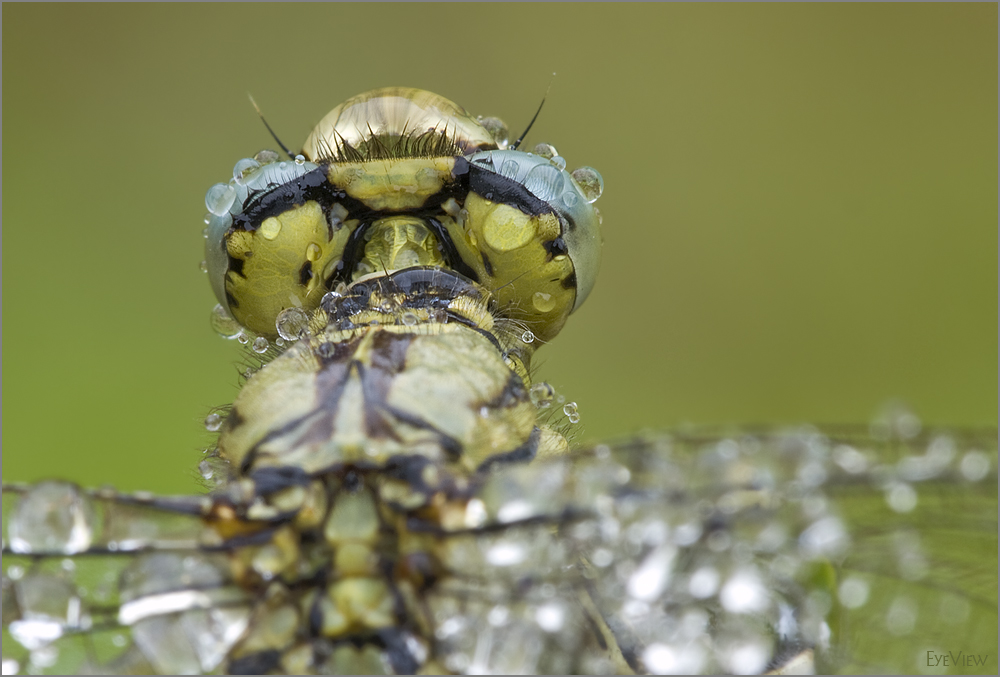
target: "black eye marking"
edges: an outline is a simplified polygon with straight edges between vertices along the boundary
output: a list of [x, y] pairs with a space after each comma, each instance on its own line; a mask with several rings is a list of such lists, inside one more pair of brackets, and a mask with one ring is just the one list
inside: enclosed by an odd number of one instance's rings
[[299, 272], [299, 280], [300, 284], [305, 285], [314, 277], [314, 273], [312, 269], [312, 261], [306, 261], [302, 266]]

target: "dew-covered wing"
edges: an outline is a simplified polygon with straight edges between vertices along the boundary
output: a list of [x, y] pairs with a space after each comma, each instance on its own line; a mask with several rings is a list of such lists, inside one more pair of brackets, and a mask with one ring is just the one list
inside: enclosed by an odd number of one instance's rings
[[793, 667], [829, 672], [996, 672], [997, 618], [997, 447], [995, 434], [942, 433], [903, 439], [874, 437], [867, 431], [828, 433], [804, 429], [784, 433], [752, 434], [745, 431], [661, 435], [579, 452], [570, 457], [505, 468], [491, 476], [468, 511], [481, 514], [476, 528], [450, 538], [448, 563], [454, 573], [430, 595], [443, 667], [459, 672], [553, 672], [750, 673]]
[[66, 482], [46, 482], [30, 486], [3, 486], [3, 674], [21, 673], [86, 674], [200, 673], [215, 670], [247, 626], [250, 607], [244, 592], [233, 582], [225, 550], [230, 549], [204, 519], [217, 509], [208, 497], [159, 498], [86, 491]]

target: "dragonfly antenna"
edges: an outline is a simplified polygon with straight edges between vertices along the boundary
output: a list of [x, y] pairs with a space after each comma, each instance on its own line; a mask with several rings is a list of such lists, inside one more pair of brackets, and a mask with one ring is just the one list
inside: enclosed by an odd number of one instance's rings
[[[516, 150], [527, 135], [540, 114], [546, 98], [551, 88], [552, 82], [551, 78], [545, 93], [539, 106], [524, 132], [520, 135], [514, 143], [508, 147], [512, 150]], [[557, 73], [553, 73], [553, 79]]]
[[272, 137], [278, 145], [290, 159], [294, 157], [290, 150], [281, 141], [265, 119], [261, 110], [250, 93], [248, 91], [248, 96], [259, 117]]

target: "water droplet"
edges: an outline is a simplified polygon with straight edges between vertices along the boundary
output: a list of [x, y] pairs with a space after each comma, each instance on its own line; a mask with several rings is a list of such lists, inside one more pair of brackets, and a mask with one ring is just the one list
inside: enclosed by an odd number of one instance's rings
[[306, 332], [308, 328], [308, 315], [302, 310], [298, 308], [289, 308], [280, 312], [276, 319], [276, 330], [280, 337], [288, 341], [295, 341], [302, 337]]
[[736, 674], [760, 674], [766, 666], [770, 655], [767, 643], [762, 639], [758, 641], [751, 641], [735, 645], [728, 650], [725, 655], [727, 671]]
[[550, 160], [558, 155], [558, 152], [553, 145], [545, 143], [537, 143], [532, 150], [532, 153], [546, 159]]
[[702, 599], [710, 597], [717, 591], [720, 580], [719, 572], [711, 567], [700, 567], [691, 577], [688, 584], [689, 591], [691, 595], [697, 598]]
[[279, 158], [279, 154], [272, 150], [265, 149], [258, 152], [254, 157], [261, 165], [274, 162]]
[[242, 326], [234, 319], [229, 314], [220, 304], [216, 304], [211, 312], [210, 323], [213, 329], [221, 336], [227, 339], [235, 339], [238, 335], [242, 333]]
[[590, 558], [591, 562], [597, 567], [602, 568], [606, 567], [612, 564], [614, 560], [614, 555], [611, 550], [604, 548], [597, 548], [592, 554]]
[[865, 581], [857, 577], [851, 577], [844, 580], [840, 585], [838, 589], [838, 600], [846, 607], [852, 609], [858, 608], [864, 605], [868, 599], [869, 591], [869, 586]]
[[481, 117], [478, 121], [482, 126], [490, 135], [499, 148], [503, 149], [507, 147], [509, 139], [509, 131], [507, 126], [501, 119], [494, 117]]
[[867, 458], [859, 451], [847, 445], [838, 445], [833, 450], [833, 457], [835, 462], [846, 471], [852, 474], [858, 474], [864, 472], [868, 466]]
[[720, 593], [720, 600], [724, 608], [731, 613], [756, 613], [764, 610], [768, 604], [768, 594], [760, 578], [756, 573], [749, 571], [742, 571], [734, 574], [723, 587]]
[[306, 159], [303, 155], [299, 154], [294, 157], [294, 161], [296, 165], [302, 165], [305, 163]]
[[575, 402], [568, 402], [563, 407], [563, 413], [566, 415], [569, 422], [574, 424], [580, 422], [580, 416], [578, 412], [577, 405]]
[[236, 197], [236, 192], [234, 187], [230, 185], [220, 183], [213, 186], [207, 191], [205, 200], [206, 208], [214, 215], [221, 216], [227, 213], [234, 202]]
[[915, 491], [909, 484], [903, 483], [894, 483], [886, 492], [886, 502], [893, 511], [900, 513], [904, 513], [912, 511], [917, 506], [917, 495]]
[[535, 292], [532, 298], [532, 304], [538, 312], [546, 313], [552, 311], [556, 305], [556, 299], [550, 294], [542, 292]]
[[332, 230], [337, 231], [344, 225], [344, 220], [349, 214], [348, 210], [343, 205], [336, 203], [330, 207], [328, 214], [328, 222]]
[[315, 243], [311, 243], [307, 245], [305, 253], [305, 257], [308, 261], [313, 262], [318, 260], [322, 252], [320, 246]]
[[257, 160], [249, 158], [240, 159], [234, 166], [233, 171], [233, 178], [237, 185], [246, 185], [248, 177], [261, 166]]
[[535, 340], [535, 336], [532, 331], [526, 330], [522, 333], [521, 338], [522, 342], [529, 344]]
[[487, 615], [487, 619], [490, 625], [497, 627], [501, 627], [507, 624], [510, 616], [509, 609], [504, 606], [497, 605], [490, 609]]
[[[208, 213], [203, 217], [203, 221], [207, 227], [210, 224], [213, 217], [212, 213]], [[207, 238], [208, 234], [208, 228], [206, 227], [203, 231], [203, 235]]]
[[495, 566], [510, 566], [522, 563], [526, 559], [528, 554], [526, 549], [522, 544], [508, 541], [502, 541], [489, 548], [484, 557], [488, 563]]
[[94, 516], [89, 502], [75, 485], [61, 482], [43, 482], [34, 486], [18, 501], [8, 527], [11, 550], [17, 553], [34, 553], [53, 552], [67, 554], [77, 553], [88, 548], [92, 541]]
[[211, 432], [215, 432], [219, 430], [223, 422], [223, 417], [217, 413], [211, 413], [205, 418], [204, 423], [205, 429]]
[[254, 352], [260, 354], [264, 353], [268, 350], [269, 346], [268, 340], [264, 337], [257, 337], [252, 343], [251, 347]]
[[647, 671], [652, 674], [699, 674], [703, 672], [705, 660], [705, 651], [695, 643], [686, 643], [680, 646], [675, 646], [659, 643], [653, 643], [644, 649], [641, 657]]
[[672, 544], [657, 546], [643, 561], [627, 581], [626, 590], [632, 598], [647, 602], [655, 600], [666, 588], [672, 576], [673, 570], [673, 565], [677, 550]]
[[848, 538], [846, 530], [842, 522], [838, 518], [829, 516], [820, 519], [805, 529], [799, 537], [799, 546], [805, 556], [815, 558], [833, 556], [843, 551], [848, 546]]
[[207, 273], [208, 271], [208, 266], [206, 261], [202, 260], [199, 264], [199, 270], [203, 273]]
[[592, 203], [601, 197], [604, 189], [603, 179], [600, 173], [592, 167], [584, 166], [573, 171], [571, 175], [588, 203]]
[[553, 387], [546, 382], [539, 382], [532, 385], [529, 391], [529, 396], [533, 404], [539, 408], [547, 408], [551, 406], [555, 397], [555, 391]]
[[959, 468], [962, 475], [968, 481], [977, 481], [981, 480], [986, 476], [990, 469], [990, 459], [985, 453], [978, 451], [970, 451], [964, 455], [960, 463]]
[[402, 324], [406, 326], [414, 326], [418, 324], [419, 320], [418, 316], [414, 312], [407, 311], [402, 314], [401, 319]]
[[334, 313], [338, 302], [343, 298], [343, 294], [335, 291], [331, 291], [324, 294], [320, 301], [320, 307], [329, 314]]
[[250, 342], [249, 336], [245, 332], [241, 331], [236, 337], [237, 342], [244, 346]]
[[500, 523], [510, 523], [526, 519], [531, 517], [535, 514], [535, 510], [531, 502], [525, 499], [513, 499], [503, 504], [497, 511], [497, 518]]
[[198, 466], [199, 472], [204, 479], [208, 480], [213, 477], [214, 471], [211, 464], [206, 460], [202, 460]]
[[274, 340], [274, 344], [279, 347], [281, 347], [285, 345], [285, 341], [281, 338], [279, 337]]
[[267, 240], [274, 240], [280, 234], [282, 226], [281, 221], [275, 217], [269, 217], [264, 220], [258, 230], [259, 234]]
[[551, 633], [557, 632], [563, 628], [565, 617], [565, 611], [561, 604], [554, 603], [548, 603], [538, 608], [535, 612], [535, 620], [538, 625], [543, 631]]
[[566, 185], [566, 173], [547, 163], [536, 165], [529, 170], [523, 181], [524, 188], [539, 199], [546, 201], [551, 201], [563, 193]]
[[562, 195], [562, 199], [565, 205], [570, 208], [574, 207], [580, 199], [579, 194], [574, 190], [566, 190]]

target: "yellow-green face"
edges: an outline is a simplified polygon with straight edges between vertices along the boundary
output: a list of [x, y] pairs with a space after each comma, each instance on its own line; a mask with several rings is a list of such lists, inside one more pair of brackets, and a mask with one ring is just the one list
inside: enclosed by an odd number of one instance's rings
[[249, 331], [272, 340], [281, 334], [275, 323], [284, 310], [317, 308], [324, 293], [372, 274], [382, 274], [414, 266], [437, 266], [461, 273], [493, 293], [498, 314], [519, 321], [543, 342], [555, 337], [570, 313], [580, 307], [596, 281], [602, 245], [599, 214], [592, 205], [604, 190], [601, 175], [589, 166], [566, 172], [566, 161], [547, 145], [539, 155], [508, 147], [503, 123], [495, 135], [453, 102], [425, 90], [395, 87], [369, 91], [340, 104], [319, 123], [304, 144], [303, 154], [284, 162], [268, 150], [236, 163], [231, 181], [211, 186], [206, 197], [206, 267], [221, 308]]
[[329, 109], [350, 95], [384, 85], [409, 85], [439, 93], [477, 115], [499, 115], [517, 138], [552, 81], [546, 103], [523, 148], [550, 141], [571, 164], [596, 166], [606, 178], [603, 261], [594, 292], [535, 363], [540, 375], [581, 406], [581, 442], [687, 422], [866, 421], [891, 397], [905, 400], [926, 422], [996, 425], [996, 8], [992, 5], [686, 5], [481, 7], [396, 7], [388, 23], [381, 8], [362, 5], [139, 6], [117, 5], [3, 5], [4, 143], [4, 479], [31, 480], [59, 474], [87, 484], [183, 493], [199, 487], [195, 467], [210, 439], [201, 425], [209, 408], [231, 402], [237, 393], [239, 349], [212, 333], [207, 319], [216, 299], [200, 271], [205, 188], [229, 177], [234, 161], [275, 145], [245, 97], [252, 92], [271, 126], [294, 151]]

